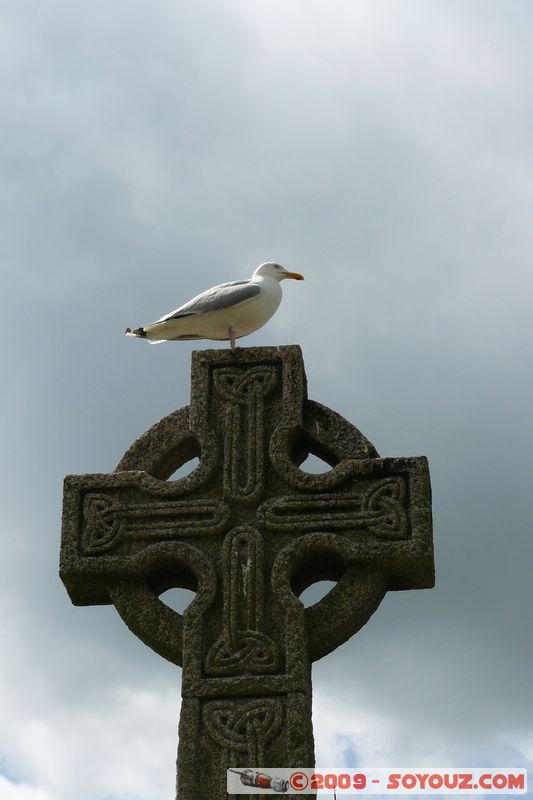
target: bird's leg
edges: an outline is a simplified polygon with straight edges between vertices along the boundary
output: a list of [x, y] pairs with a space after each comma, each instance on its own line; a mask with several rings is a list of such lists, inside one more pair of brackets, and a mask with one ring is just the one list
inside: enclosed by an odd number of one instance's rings
[[231, 325], [228, 328], [228, 334], [230, 342], [231, 350], [234, 351], [235, 349], [235, 337], [233, 329]]

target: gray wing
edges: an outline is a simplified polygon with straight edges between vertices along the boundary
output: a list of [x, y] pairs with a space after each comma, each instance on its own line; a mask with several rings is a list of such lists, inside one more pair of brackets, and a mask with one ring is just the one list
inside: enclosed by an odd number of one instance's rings
[[170, 320], [224, 309], [238, 305], [260, 294], [261, 290], [260, 285], [247, 280], [222, 284], [205, 291], [177, 309], [162, 317], [158, 322], [162, 322]]

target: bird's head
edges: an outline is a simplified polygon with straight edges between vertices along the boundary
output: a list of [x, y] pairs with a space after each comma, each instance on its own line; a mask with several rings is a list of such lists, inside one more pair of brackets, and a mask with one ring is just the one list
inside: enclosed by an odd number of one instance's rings
[[287, 271], [284, 267], [277, 263], [273, 262], [267, 262], [260, 265], [253, 274], [253, 277], [261, 276], [262, 277], [269, 277], [279, 281], [289, 278], [297, 280], [304, 280], [303, 276], [299, 273]]

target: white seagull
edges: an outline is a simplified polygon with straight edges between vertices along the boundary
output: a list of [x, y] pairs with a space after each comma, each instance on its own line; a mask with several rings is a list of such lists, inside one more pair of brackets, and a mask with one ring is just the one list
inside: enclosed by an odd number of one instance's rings
[[230, 341], [231, 349], [235, 350], [235, 340], [248, 335], [262, 327], [276, 311], [282, 298], [280, 282], [288, 278], [303, 280], [303, 276], [298, 273], [288, 271], [278, 263], [266, 262], [257, 268], [250, 279], [221, 284], [205, 291], [153, 323], [136, 329], [126, 328], [125, 335], [145, 339], [152, 343], [173, 340], [182, 340], [205, 339]]

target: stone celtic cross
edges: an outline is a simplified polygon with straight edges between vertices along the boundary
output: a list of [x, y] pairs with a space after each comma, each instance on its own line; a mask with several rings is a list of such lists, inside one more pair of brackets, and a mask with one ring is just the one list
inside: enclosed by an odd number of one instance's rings
[[[182, 668], [182, 707], [179, 730], [177, 799], [182, 800], [225, 800], [227, 767], [308, 767], [314, 764], [311, 712], [311, 664], [343, 643], [366, 623], [388, 590], [429, 588], [434, 584], [429, 473], [424, 457], [380, 458], [372, 445], [354, 426], [330, 409], [307, 399], [305, 376], [300, 348], [292, 347], [197, 351], [193, 354], [191, 404], [163, 418], [134, 443], [111, 474], [68, 476], [65, 481], [60, 574], [74, 605], [113, 603], [131, 631], [158, 653]], [[167, 606], [158, 597], [172, 586], [193, 589], [197, 594], [182, 616]], [[336, 582], [334, 588], [316, 604], [306, 609], [297, 597], [308, 585], [325, 578]], [[310, 451], [324, 459], [331, 468], [322, 474], [309, 474], [298, 468]], [[167, 480], [178, 467], [198, 455], [199, 467], [181, 480]]]

